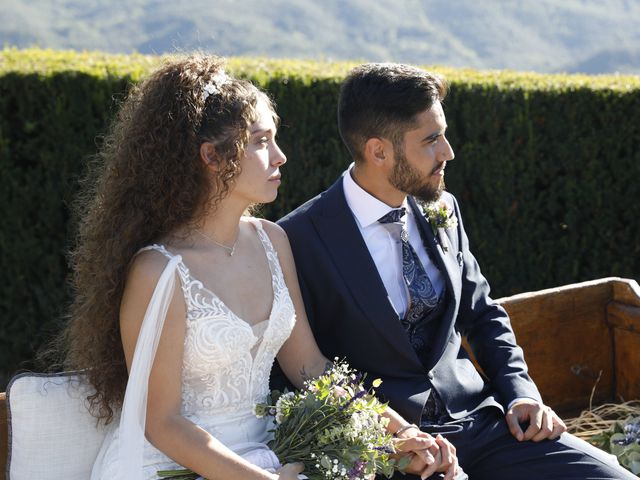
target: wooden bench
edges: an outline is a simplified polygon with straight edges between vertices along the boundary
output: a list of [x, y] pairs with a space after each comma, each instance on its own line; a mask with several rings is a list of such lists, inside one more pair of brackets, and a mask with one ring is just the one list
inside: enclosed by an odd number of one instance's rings
[[[594, 405], [607, 401], [640, 399], [640, 297], [640, 288], [634, 280], [613, 277], [497, 299], [509, 312], [518, 341], [524, 350], [531, 374], [547, 403], [559, 412], [569, 414], [588, 407], [592, 398]], [[0, 392], [0, 480], [4, 480], [6, 473], [8, 438], [6, 395]]]
[[546, 403], [562, 414], [574, 414], [588, 407], [593, 392], [593, 405], [609, 401], [640, 399], [640, 298], [640, 286], [633, 280], [612, 277], [508, 297], [497, 300], [509, 312], [518, 343], [523, 348], [530, 373], [540, 390]]

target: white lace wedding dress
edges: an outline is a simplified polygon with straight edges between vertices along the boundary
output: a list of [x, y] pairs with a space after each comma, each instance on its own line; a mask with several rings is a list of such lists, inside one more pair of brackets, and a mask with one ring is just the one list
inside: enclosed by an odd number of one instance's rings
[[[182, 414], [249, 461], [264, 468], [275, 469], [279, 466], [276, 456], [264, 445], [271, 437], [268, 431], [273, 426], [269, 418], [256, 418], [253, 412], [254, 404], [265, 401], [269, 391], [269, 376], [275, 356], [289, 335], [295, 322], [295, 313], [275, 250], [258, 220], [252, 220], [266, 253], [271, 272], [273, 292], [273, 304], [269, 319], [252, 325], [237, 316], [217, 296], [191, 275], [179, 256], [170, 254], [162, 245], [153, 245], [142, 250], [155, 250], [165, 255], [169, 262], [157, 286], [141, 329], [140, 337], [144, 336], [148, 316], [152, 325], [147, 330], [156, 335], [161, 328], [167, 305], [150, 315], [154, 301], [163, 293], [165, 300], [170, 299], [172, 288], [161, 283], [170, 283], [177, 273], [184, 295], [187, 310], [182, 371]], [[114, 421], [95, 463], [91, 480], [158, 479], [157, 471], [181, 468], [143, 438], [144, 412], [146, 408], [146, 392], [134, 392], [143, 397], [134, 408], [129, 405], [127, 396], [148, 378], [148, 371], [134, 381], [135, 373], [132, 365], [121, 421]], [[140, 350], [147, 350], [147, 371], [152, 363], [155, 348], [143, 344], [144, 340], [139, 338], [134, 359], [135, 365]], [[131, 429], [136, 420], [142, 422], [141, 429], [127, 437], [135, 440], [123, 440], [123, 430]], [[139, 455], [133, 453], [136, 441], [139, 445]], [[126, 413], [137, 409], [138, 417]], [[133, 455], [132, 462], [122, 458]]]

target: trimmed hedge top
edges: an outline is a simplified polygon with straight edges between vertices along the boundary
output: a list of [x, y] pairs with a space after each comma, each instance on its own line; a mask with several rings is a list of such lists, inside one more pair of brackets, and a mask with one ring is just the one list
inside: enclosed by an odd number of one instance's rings
[[[98, 76], [128, 77], [136, 81], [172, 55], [156, 56], [138, 54], [126, 55], [95, 52], [53, 51], [55, 50], [6, 48], [0, 51], [0, 75], [10, 72], [27, 74], [32, 73], [47, 75], [71, 71]], [[640, 76], [620, 75], [544, 74], [503, 70], [480, 70], [432, 66], [423, 66], [428, 70], [441, 74], [452, 84], [460, 84], [469, 87], [490, 87], [502, 90], [517, 89], [528, 91], [568, 91], [580, 89], [605, 90], [624, 92], [640, 89]], [[245, 58], [229, 57], [228, 62], [229, 70], [237, 75], [254, 79], [260, 84], [268, 80], [296, 77], [304, 84], [310, 84], [318, 80], [334, 79], [339, 83], [349, 70], [362, 62], [337, 62], [256, 58]]]

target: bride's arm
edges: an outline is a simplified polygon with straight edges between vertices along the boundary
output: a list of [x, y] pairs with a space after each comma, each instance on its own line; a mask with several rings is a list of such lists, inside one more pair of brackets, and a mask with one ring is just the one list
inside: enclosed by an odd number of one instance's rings
[[296, 320], [294, 327], [290, 336], [281, 348], [277, 356], [278, 361], [284, 373], [295, 387], [301, 388], [305, 380], [322, 375], [332, 364], [321, 352], [316, 342], [310, 327], [306, 314], [299, 285], [293, 256], [287, 235], [281, 227], [269, 221], [261, 220], [263, 227], [277, 252], [286, 285], [295, 308]]
[[[182, 290], [178, 287], [175, 291], [167, 314], [149, 380], [146, 426], [146, 435], [151, 443], [179, 464], [184, 466], [211, 480], [234, 478], [242, 479], [271, 480], [281, 478], [249, 463], [229, 449], [203, 429], [181, 416], [181, 374], [186, 323], [185, 318], [185, 306]], [[157, 282], [166, 264], [166, 258], [156, 252], [143, 252], [134, 260], [127, 279], [120, 310], [121, 336], [128, 368], [131, 366], [135, 345], [145, 313]]]

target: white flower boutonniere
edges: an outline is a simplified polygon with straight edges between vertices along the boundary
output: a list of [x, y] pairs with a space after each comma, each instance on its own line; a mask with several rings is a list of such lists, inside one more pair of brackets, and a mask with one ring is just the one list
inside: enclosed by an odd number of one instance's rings
[[[458, 223], [458, 220], [452, 207], [448, 203], [443, 200], [439, 200], [423, 205], [423, 208], [425, 216], [432, 228], [434, 235], [438, 236], [438, 229], [449, 229], [457, 227]], [[444, 251], [449, 251], [445, 243], [441, 242]]]

